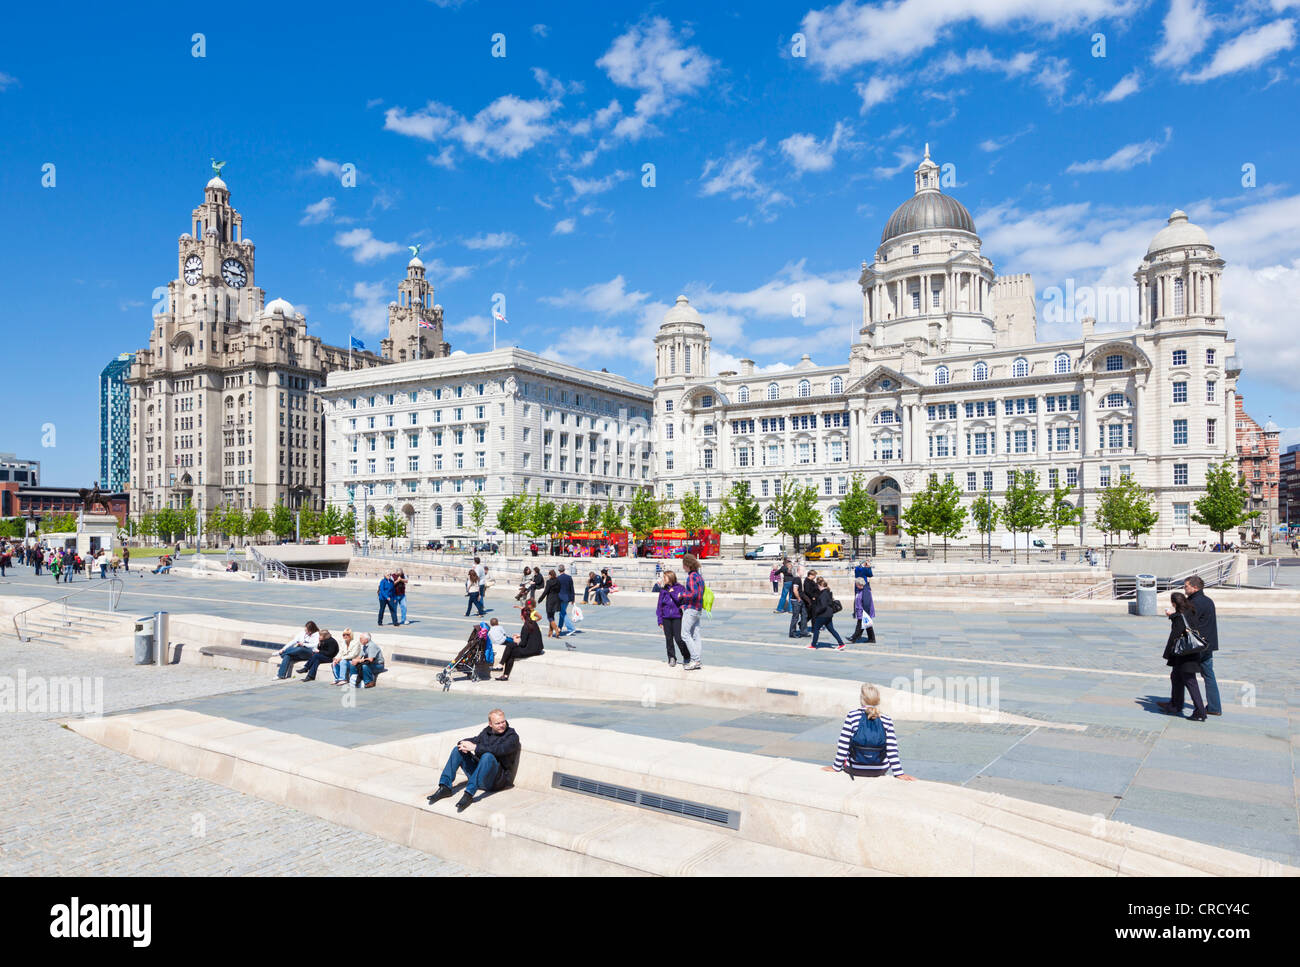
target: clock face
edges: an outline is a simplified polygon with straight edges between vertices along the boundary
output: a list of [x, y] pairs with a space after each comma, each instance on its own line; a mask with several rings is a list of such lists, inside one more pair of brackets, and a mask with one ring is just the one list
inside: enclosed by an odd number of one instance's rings
[[222, 277], [228, 286], [238, 289], [243, 287], [247, 280], [247, 270], [239, 260], [232, 258], [228, 258], [222, 262]]
[[201, 256], [195, 255], [191, 255], [186, 260], [184, 264], [184, 271], [183, 276], [186, 283], [192, 285], [196, 284], [201, 277], [203, 264]]

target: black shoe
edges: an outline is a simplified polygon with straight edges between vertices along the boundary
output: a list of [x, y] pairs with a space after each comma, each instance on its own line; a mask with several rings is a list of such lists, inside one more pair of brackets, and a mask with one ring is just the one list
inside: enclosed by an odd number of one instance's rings
[[1194, 713], [1189, 717], [1189, 721], [1204, 722], [1207, 718], [1207, 714], [1198, 714]]
[[456, 805], [457, 812], [462, 812], [473, 802], [473, 796], [466, 791]]
[[452, 796], [452, 789], [446, 786], [440, 784], [435, 792], [427, 797], [428, 804], [431, 805], [444, 798]]
[[1181, 716], [1182, 714], [1182, 709], [1176, 709], [1171, 702], [1160, 701], [1156, 703], [1157, 708], [1166, 714]]

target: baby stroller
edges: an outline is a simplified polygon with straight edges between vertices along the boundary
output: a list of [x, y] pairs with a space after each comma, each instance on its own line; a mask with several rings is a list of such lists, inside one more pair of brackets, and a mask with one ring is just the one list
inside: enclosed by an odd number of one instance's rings
[[481, 625], [471, 630], [467, 643], [453, 660], [437, 675], [437, 680], [442, 686], [444, 692], [450, 690], [453, 672], [465, 673], [471, 683], [490, 679], [490, 665], [486, 658], [487, 640], [487, 629], [485, 625]]

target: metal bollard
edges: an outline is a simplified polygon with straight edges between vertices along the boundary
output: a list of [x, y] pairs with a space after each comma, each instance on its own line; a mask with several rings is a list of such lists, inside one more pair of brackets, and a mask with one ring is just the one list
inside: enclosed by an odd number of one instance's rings
[[169, 633], [169, 613], [164, 611], [154, 612], [154, 646], [156, 650], [157, 664], [159, 668], [168, 663]]

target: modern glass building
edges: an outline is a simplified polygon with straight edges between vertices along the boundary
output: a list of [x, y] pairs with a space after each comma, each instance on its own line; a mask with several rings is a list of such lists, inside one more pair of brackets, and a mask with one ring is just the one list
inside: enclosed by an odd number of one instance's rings
[[134, 353], [122, 353], [105, 367], [100, 376], [100, 437], [101, 451], [99, 484], [104, 491], [117, 493], [126, 490], [129, 480], [130, 458], [130, 392], [125, 380], [129, 374], [134, 358]]

